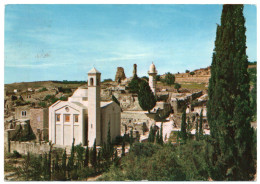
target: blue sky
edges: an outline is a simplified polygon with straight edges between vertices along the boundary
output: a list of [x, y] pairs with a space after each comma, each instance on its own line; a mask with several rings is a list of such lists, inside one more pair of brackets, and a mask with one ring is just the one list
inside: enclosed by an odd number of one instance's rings
[[[146, 76], [150, 65], [153, 61], [157, 68], [159, 74], [183, 72], [187, 69], [192, 70], [209, 66], [211, 62], [212, 53], [216, 34], [216, 26], [220, 21], [222, 5], [110, 5], [5, 5], [5, 48], [4, 52], [5, 66], [4, 83], [55, 80], [86, 80], [88, 71], [94, 66], [102, 73], [102, 80], [109, 78], [114, 79], [117, 67], [124, 67], [127, 78], [132, 75], [133, 63], [137, 63], [137, 71], [139, 76]], [[246, 19], [247, 34], [247, 54], [250, 61], [256, 61], [256, 39], [257, 35], [256, 24], [256, 5], [244, 5], [244, 15]]]

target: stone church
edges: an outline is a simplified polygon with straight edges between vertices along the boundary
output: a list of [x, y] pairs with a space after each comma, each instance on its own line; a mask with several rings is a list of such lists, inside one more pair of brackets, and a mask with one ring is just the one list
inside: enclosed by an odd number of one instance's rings
[[57, 145], [62, 145], [64, 146], [71, 145], [74, 137], [75, 141], [75, 145], [79, 144], [93, 146], [95, 139], [98, 146], [103, 142], [107, 141], [107, 134], [110, 122], [110, 129], [112, 141], [116, 136], [120, 136], [120, 130], [121, 110], [119, 105], [112, 101], [101, 101], [100, 94], [101, 87], [100, 85], [101, 73], [94, 68], [88, 72], [88, 88], [81, 87], [76, 90], [71, 97], [68, 98], [68, 101], [58, 101], [53, 104], [49, 107], [49, 141]]

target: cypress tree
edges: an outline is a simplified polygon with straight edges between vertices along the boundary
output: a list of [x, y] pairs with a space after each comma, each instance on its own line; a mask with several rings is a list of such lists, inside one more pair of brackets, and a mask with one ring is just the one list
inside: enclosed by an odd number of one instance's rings
[[187, 138], [186, 125], [186, 112], [184, 109], [182, 116], [181, 131], [181, 137], [184, 142], [186, 142]]
[[62, 158], [62, 169], [64, 172], [65, 175], [67, 169], [66, 166], [66, 161], [67, 157], [66, 153], [66, 149], [65, 148]]
[[74, 149], [75, 151], [74, 145], [75, 139], [73, 139], [72, 147], [71, 150], [71, 154], [68, 161], [67, 168], [68, 171], [72, 171], [74, 166]]
[[60, 169], [59, 162], [59, 157], [57, 153], [56, 155], [54, 167], [54, 170], [57, 171], [61, 170]]
[[95, 139], [93, 147], [91, 153], [91, 164], [96, 170], [97, 160], [97, 156], [96, 143], [96, 139]]
[[150, 129], [148, 137], [148, 142], [152, 142], [152, 126], [150, 126]]
[[133, 139], [133, 129], [131, 129], [130, 134], [130, 146], [132, 146], [134, 140]]
[[159, 130], [157, 130], [156, 137], [156, 143], [160, 144], [160, 135]]
[[200, 116], [199, 129], [199, 136], [202, 137], [203, 133], [203, 109], [201, 109]]
[[142, 80], [142, 82], [140, 84], [140, 88], [138, 94], [138, 99], [140, 107], [144, 110], [148, 110], [149, 114], [150, 112], [150, 110], [153, 109], [156, 104], [156, 100], [154, 95], [149, 85], [146, 81]]
[[86, 152], [85, 153], [84, 166], [84, 167], [88, 167], [89, 159], [89, 148], [87, 144]]
[[196, 134], [195, 134], [197, 142], [199, 140], [199, 136], [197, 135], [199, 135], [198, 128], [198, 118], [196, 118]]
[[160, 144], [163, 145], [163, 124], [161, 123], [160, 136]]
[[112, 146], [113, 148], [111, 141], [110, 125], [110, 121], [108, 124], [107, 140], [107, 144], [106, 144], [109, 157], [110, 158], [111, 158], [113, 154], [113, 151]]
[[123, 138], [122, 147], [122, 152], [121, 157], [125, 156], [125, 138]]
[[214, 152], [212, 158], [213, 167], [212, 168], [211, 175], [212, 179], [219, 180], [251, 180], [254, 176], [256, 170], [255, 167], [255, 161], [252, 156], [253, 129], [250, 126], [251, 113], [250, 109], [249, 92], [249, 76], [247, 71], [248, 63], [246, 52], [245, 20], [243, 14], [243, 5], [224, 5], [223, 8], [221, 18], [221, 25], [218, 25], [216, 35], [215, 48], [213, 53], [211, 69], [211, 76], [208, 89], [209, 99], [207, 107], [207, 115], [214, 147]]

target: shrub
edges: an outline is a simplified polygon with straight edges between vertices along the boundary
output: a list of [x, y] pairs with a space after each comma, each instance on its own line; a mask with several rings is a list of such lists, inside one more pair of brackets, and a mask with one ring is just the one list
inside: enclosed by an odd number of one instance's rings
[[37, 104], [41, 107], [45, 107], [43, 108], [47, 107], [47, 106], [46, 102], [40, 102]]
[[41, 92], [47, 91], [49, 90], [45, 87], [42, 88], [38, 91]]
[[13, 158], [21, 158], [22, 156], [18, 151], [14, 150], [13, 153]]
[[174, 84], [175, 80], [175, 76], [169, 72], [167, 73], [166, 73], [164, 81], [167, 85], [171, 85]]
[[112, 82], [113, 80], [109, 78], [110, 79], [104, 79], [103, 82]]

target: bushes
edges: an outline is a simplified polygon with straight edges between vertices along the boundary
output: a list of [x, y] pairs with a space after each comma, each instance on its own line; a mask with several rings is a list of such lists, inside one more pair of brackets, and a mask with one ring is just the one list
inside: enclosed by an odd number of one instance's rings
[[49, 90], [45, 87], [42, 88], [38, 91], [41, 92], [47, 91]]
[[209, 176], [209, 171], [211, 167], [209, 159], [212, 153], [212, 147], [206, 140], [196, 141], [191, 140], [187, 140], [186, 144], [179, 145], [165, 144], [162, 146], [158, 144], [148, 143], [134, 143], [132, 146], [128, 155], [123, 157], [121, 161], [121, 166], [116, 167], [115, 164], [111, 166], [108, 172], [103, 174], [100, 180], [113, 181], [133, 180], [138, 181], [142, 180], [157, 181], [204, 181], [208, 180]]

